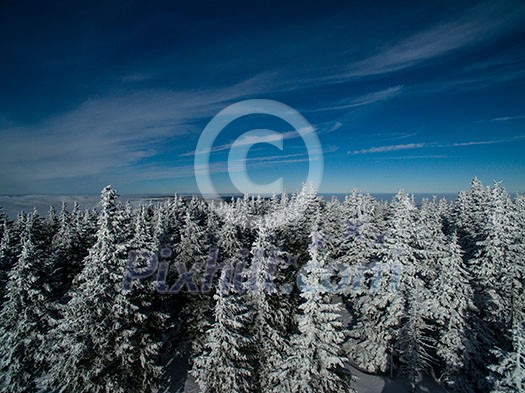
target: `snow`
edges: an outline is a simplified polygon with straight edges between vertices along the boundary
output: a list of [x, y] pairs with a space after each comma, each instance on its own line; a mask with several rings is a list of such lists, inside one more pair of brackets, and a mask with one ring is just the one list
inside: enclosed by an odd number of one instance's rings
[[[35, 213], [21, 214], [12, 222], [0, 211], [0, 288], [7, 299], [0, 314], [0, 331], [5, 342], [0, 348], [0, 361], [5, 384], [16, 379], [23, 385], [42, 382], [49, 387], [76, 390], [80, 385], [97, 392], [109, 385], [113, 391], [138, 392], [165, 386], [161, 372], [170, 378], [168, 392], [198, 392], [197, 384], [207, 393], [219, 390], [276, 393], [351, 392], [368, 393], [443, 392], [450, 387], [461, 393], [480, 391], [524, 391], [523, 343], [525, 248], [525, 197], [511, 197], [499, 183], [487, 188], [475, 179], [470, 190], [462, 193], [455, 203], [426, 201], [417, 206], [413, 197], [400, 191], [389, 204], [356, 192], [341, 202], [335, 199], [326, 202], [307, 188], [297, 195], [270, 198], [248, 198], [212, 204], [198, 198], [186, 199], [180, 197], [144, 204], [140, 196], [124, 206], [111, 186], [104, 189], [101, 200], [79, 199], [84, 208], [97, 206], [96, 211], [83, 211], [67, 197], [54, 197], [71, 203], [57, 215], [52, 209], [46, 219]], [[121, 290], [130, 251], [139, 249], [157, 255], [164, 269], [135, 281], [132, 290]], [[28, 345], [31, 336], [44, 342], [33, 347], [34, 365], [12, 350], [22, 328]], [[185, 284], [178, 295], [160, 293], [162, 278], [170, 283], [190, 277], [201, 292], [191, 294]], [[44, 206], [51, 202], [47, 197], [0, 197], [14, 206]], [[32, 309], [37, 317], [51, 318], [47, 324], [32, 323]], [[346, 372], [355, 379], [349, 386]], [[26, 294], [37, 300], [24, 302]]]
[[[385, 376], [374, 375], [365, 373], [351, 366], [347, 366], [353, 375], [357, 377], [357, 381], [352, 384], [358, 393], [411, 393], [410, 384], [405, 380], [401, 378], [392, 379]], [[425, 377], [417, 387], [416, 392], [419, 393], [446, 393], [446, 390], [441, 387], [429, 377]], [[193, 378], [190, 375], [186, 380], [183, 393], [199, 393], [199, 389]]]

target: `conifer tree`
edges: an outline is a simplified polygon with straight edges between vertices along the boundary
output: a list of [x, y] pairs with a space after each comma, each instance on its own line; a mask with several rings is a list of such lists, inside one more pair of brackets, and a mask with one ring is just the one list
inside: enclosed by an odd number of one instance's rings
[[290, 306], [289, 297], [285, 294], [280, 294], [276, 285], [275, 279], [282, 262], [280, 252], [273, 243], [272, 232], [269, 228], [273, 225], [262, 220], [259, 224], [257, 230], [257, 237], [252, 247], [248, 281], [246, 285], [246, 293], [248, 304], [253, 313], [251, 322], [254, 350], [257, 354], [255, 378], [260, 390], [265, 391], [276, 385], [277, 381], [274, 372], [279, 366], [288, 352], [289, 345], [288, 338], [288, 331], [290, 323]]
[[239, 301], [239, 295], [229, 283], [228, 277], [231, 273], [231, 265], [230, 270], [224, 269], [221, 274], [221, 282], [214, 296], [215, 303], [214, 312], [214, 320], [207, 332], [203, 351], [193, 362], [192, 373], [196, 380], [202, 393], [235, 392], [247, 392], [255, 391], [252, 376], [253, 372], [249, 352], [251, 341], [248, 332], [250, 313], [244, 303]]
[[[493, 339], [505, 337], [504, 332], [511, 328], [513, 311], [512, 302], [512, 286], [516, 273], [514, 269], [515, 261], [511, 260], [513, 239], [513, 228], [515, 223], [511, 222], [510, 214], [512, 210], [510, 198], [504, 189], [497, 182], [491, 192], [487, 223], [483, 235], [483, 239], [477, 243], [478, 249], [474, 257], [468, 261], [468, 267], [472, 274], [475, 293], [475, 303], [480, 312], [480, 316], [492, 333]], [[497, 344], [504, 347], [507, 345], [503, 340]], [[491, 345], [487, 341], [486, 345]]]
[[77, 279], [78, 284], [64, 312], [64, 317], [50, 335], [53, 345], [53, 349], [48, 358], [50, 370], [43, 382], [46, 386], [64, 391], [85, 392], [143, 392], [158, 388], [161, 371], [156, 362], [160, 345], [158, 338], [151, 335], [143, 326], [148, 323], [155, 323], [157, 317], [144, 306], [143, 294], [136, 288], [132, 291], [124, 291], [122, 285], [126, 263], [125, 246], [123, 242], [127, 235], [123, 229], [124, 213], [118, 201], [116, 192], [109, 186], [103, 189], [101, 197], [101, 207], [95, 244], [90, 250], [85, 262], [85, 267]]
[[298, 333], [292, 337], [288, 355], [276, 371], [278, 384], [268, 391], [276, 392], [297, 393], [309, 392], [313, 393], [346, 392], [354, 391], [350, 388], [350, 376], [344, 374], [344, 364], [346, 359], [342, 353], [341, 345], [345, 339], [342, 324], [340, 320], [341, 304], [333, 302], [322, 282], [328, 274], [327, 268], [326, 240], [323, 234], [315, 225], [311, 234], [311, 240], [309, 251], [310, 258], [303, 270], [305, 276], [300, 295], [302, 302], [299, 307], [298, 324]]
[[378, 226], [374, 215], [375, 209], [375, 205], [369, 196], [358, 193], [354, 191], [351, 195], [346, 197], [342, 207], [346, 221], [340, 229], [339, 234], [340, 241], [339, 252], [333, 255], [334, 259], [345, 266], [348, 279], [353, 278], [352, 282], [348, 281], [345, 294], [350, 296], [349, 304], [353, 303], [353, 298], [362, 294], [363, 289], [362, 284], [363, 279], [362, 274], [377, 255], [379, 247], [380, 230]]
[[43, 343], [43, 339], [51, 323], [46, 305], [47, 295], [43, 285], [44, 259], [42, 254], [33, 243], [31, 227], [33, 219], [29, 218], [26, 223], [26, 229], [22, 236], [22, 248], [19, 257], [8, 276], [9, 280], [7, 284], [6, 301], [0, 315], [0, 385], [3, 390], [8, 390], [12, 392], [28, 392], [36, 389], [35, 381], [43, 370], [43, 365], [39, 352]]
[[511, 319], [513, 325], [520, 321], [525, 321], [525, 195], [518, 195], [514, 201], [511, 220], [514, 226], [512, 234], [514, 239], [509, 247], [509, 258], [511, 262], [511, 266], [509, 274], [513, 281], [510, 283], [511, 307], [512, 312]]
[[88, 253], [89, 243], [82, 242], [81, 228], [75, 221], [77, 212], [74, 212], [75, 216], [69, 212], [65, 202], [57, 219], [57, 233], [53, 238], [50, 258], [50, 266], [51, 270], [48, 274], [50, 279], [51, 289], [51, 298], [56, 302], [65, 303], [68, 299], [66, 295], [72, 284], [75, 277], [81, 272], [83, 265], [83, 261]]
[[20, 241], [13, 227], [9, 226], [4, 221], [3, 228], [3, 236], [0, 242], [0, 304], [3, 306], [5, 298], [6, 287], [9, 279], [9, 273], [16, 262], [19, 252], [19, 248]]
[[0, 206], [0, 241], [2, 240], [4, 233], [5, 228], [9, 222], [8, 217], [4, 210], [2, 206]]
[[380, 371], [384, 372], [388, 370], [392, 373], [395, 365], [395, 350], [403, 315], [406, 309], [406, 303], [412, 289], [421, 286], [419, 282], [421, 276], [416, 274], [417, 268], [413, 245], [416, 209], [413, 200], [401, 190], [393, 200], [390, 209], [390, 218], [387, 224], [387, 232], [378, 244], [377, 259], [370, 264], [365, 275], [364, 285], [365, 290], [355, 299], [356, 325], [350, 332], [352, 339], [348, 348], [348, 356], [362, 368], [372, 372]]
[[475, 356], [479, 351], [477, 340], [473, 337], [472, 327], [473, 314], [476, 310], [473, 301], [473, 292], [469, 280], [469, 275], [463, 266], [462, 251], [454, 232], [448, 241], [446, 253], [439, 261], [434, 280], [430, 288], [430, 295], [426, 302], [430, 304], [432, 318], [438, 328], [438, 338], [436, 344], [436, 353], [442, 361], [443, 372], [439, 379], [451, 390], [457, 392], [474, 392], [474, 383], [469, 377], [476, 372]]
[[521, 392], [525, 391], [525, 327], [523, 323], [517, 323], [515, 327], [512, 331], [512, 349], [508, 351], [500, 350], [495, 351], [500, 363], [496, 365], [490, 366], [492, 373], [489, 377], [489, 380], [493, 385], [491, 393], [508, 393]]
[[477, 243], [482, 239], [488, 219], [487, 212], [489, 211], [490, 197], [490, 192], [476, 176], [472, 181], [470, 190], [460, 192], [456, 201], [453, 216], [457, 231], [460, 244], [465, 252], [464, 259], [468, 260], [475, 256], [478, 248]]
[[425, 306], [424, 300], [427, 299], [429, 294], [426, 288], [422, 284], [422, 280], [408, 292], [405, 307], [405, 311], [397, 339], [396, 346], [399, 352], [402, 362], [401, 367], [401, 373], [406, 376], [411, 386], [411, 391], [415, 392], [419, 380], [421, 380], [422, 373], [428, 371], [432, 362], [432, 358], [429, 350], [435, 346], [435, 339], [427, 334], [435, 329], [428, 321], [428, 312]]
[[[203, 293], [208, 263], [212, 263], [215, 256], [209, 246], [205, 225], [201, 222], [204, 218], [199, 201], [194, 197], [191, 209], [188, 207], [183, 217], [183, 221], [180, 231], [180, 240], [175, 246], [175, 254], [174, 263], [170, 265], [170, 272], [169, 279], [171, 290], [179, 293], [176, 295], [172, 294], [171, 302], [180, 302], [182, 306], [179, 318], [185, 329], [181, 333], [191, 344], [191, 359], [203, 351], [206, 330], [208, 329], [213, 308], [213, 299], [209, 292]], [[182, 275], [186, 272], [191, 272], [188, 281], [181, 280]], [[171, 305], [175, 308], [180, 306]]]

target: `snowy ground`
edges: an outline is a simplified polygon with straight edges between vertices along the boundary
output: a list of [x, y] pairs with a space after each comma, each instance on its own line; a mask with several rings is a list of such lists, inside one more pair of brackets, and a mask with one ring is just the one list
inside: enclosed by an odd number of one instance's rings
[[[402, 379], [399, 378], [395, 379], [379, 376], [366, 374], [355, 369], [351, 368], [352, 373], [359, 379], [353, 384], [358, 393], [406, 393], [410, 392], [410, 387], [408, 383]], [[421, 381], [415, 392], [436, 393], [445, 393], [446, 391], [430, 378], [426, 377]]]
[[[397, 378], [391, 379], [386, 376], [374, 375], [363, 372], [350, 365], [346, 366], [357, 379], [352, 386], [360, 393], [411, 393], [410, 384], [402, 378]], [[188, 358], [182, 358], [172, 364], [168, 374], [172, 376], [172, 381], [178, 381], [171, 387], [170, 392], [181, 393], [199, 393], [199, 389], [191, 375], [187, 374], [186, 370]], [[416, 393], [446, 393], [446, 390], [442, 387], [430, 377], [426, 376], [420, 382], [416, 389]], [[351, 320], [350, 314], [345, 310], [342, 311], [342, 320], [344, 324], [349, 325]], [[340, 303], [343, 300], [337, 295], [333, 300]], [[184, 383], [184, 391], [178, 390], [181, 383]]]
[[[359, 378], [352, 386], [360, 393], [410, 393], [410, 387], [408, 383], [402, 379], [392, 379], [380, 376], [366, 374], [354, 368], [350, 367], [352, 374]], [[446, 391], [430, 378], [424, 378], [416, 389], [416, 392], [421, 393], [446, 393]], [[199, 390], [192, 377], [188, 376], [185, 386], [184, 393], [199, 393]]]

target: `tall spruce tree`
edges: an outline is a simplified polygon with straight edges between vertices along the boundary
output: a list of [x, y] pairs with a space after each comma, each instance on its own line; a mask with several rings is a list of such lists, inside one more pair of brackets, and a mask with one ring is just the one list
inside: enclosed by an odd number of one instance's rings
[[377, 258], [368, 266], [363, 283], [365, 290], [355, 298], [354, 307], [356, 314], [356, 323], [350, 334], [352, 339], [348, 346], [348, 355], [358, 366], [371, 372], [384, 371], [392, 372], [395, 368], [396, 346], [409, 292], [419, 284], [420, 277], [416, 273], [416, 260], [413, 245], [416, 209], [413, 200], [401, 190], [391, 203], [386, 234], [378, 242]]
[[275, 280], [278, 271], [282, 262], [280, 251], [274, 244], [273, 233], [270, 229], [273, 225], [262, 220], [259, 224], [257, 230], [257, 237], [252, 247], [248, 281], [246, 285], [248, 307], [252, 310], [251, 327], [251, 333], [253, 337], [253, 351], [257, 354], [255, 372], [255, 378], [260, 390], [265, 391], [271, 389], [277, 382], [274, 372], [281, 363], [288, 352], [289, 345], [288, 338], [288, 331], [290, 323], [290, 300], [288, 295], [279, 293]]
[[525, 327], [523, 322], [516, 324], [512, 332], [512, 349], [507, 351], [503, 350], [496, 350], [495, 352], [499, 360], [498, 364], [489, 367], [492, 372], [488, 379], [493, 385], [491, 393], [508, 393], [521, 392], [525, 391]]
[[438, 262], [435, 278], [430, 288], [430, 295], [427, 301], [431, 306], [432, 318], [438, 329], [438, 338], [436, 342], [436, 353], [441, 361], [442, 374], [439, 378], [452, 392], [474, 392], [474, 383], [470, 378], [476, 371], [475, 358], [479, 350], [478, 343], [473, 334], [472, 329], [473, 315], [476, 310], [473, 301], [473, 292], [469, 280], [469, 273], [465, 270], [462, 258], [462, 251], [454, 232], [448, 241], [446, 253]]
[[101, 207], [95, 244], [90, 250], [85, 262], [85, 267], [77, 278], [78, 284], [64, 312], [64, 317], [50, 335], [49, 339], [53, 341], [53, 347], [48, 359], [51, 368], [43, 381], [46, 386], [63, 391], [86, 392], [143, 392], [159, 388], [161, 369], [156, 363], [160, 345], [158, 338], [145, 331], [144, 325], [156, 318], [143, 305], [142, 293], [138, 291], [124, 291], [122, 286], [126, 263], [125, 246], [123, 242], [127, 235], [123, 231], [123, 210], [118, 201], [116, 192], [109, 186], [103, 189], [101, 196]]
[[3, 230], [3, 236], [0, 242], [0, 303], [2, 308], [5, 301], [6, 288], [9, 278], [9, 273], [16, 262], [20, 249], [20, 240], [13, 227], [7, 225], [7, 223], [2, 224]]
[[328, 256], [326, 252], [326, 239], [315, 224], [311, 234], [311, 242], [309, 248], [310, 259], [304, 267], [304, 278], [300, 296], [302, 301], [299, 307], [298, 324], [298, 333], [292, 337], [288, 355], [275, 371], [278, 384], [268, 391], [274, 392], [297, 393], [306, 393], [350, 392], [354, 390], [350, 388], [350, 375], [344, 373], [345, 357], [342, 353], [341, 345], [345, 338], [340, 314], [342, 307], [340, 303], [334, 302], [323, 283], [328, 275]]
[[47, 308], [47, 292], [44, 285], [45, 262], [42, 252], [38, 249], [33, 241], [32, 228], [33, 220], [30, 215], [26, 223], [26, 228], [22, 236], [21, 251], [17, 261], [9, 273], [7, 287], [5, 304], [0, 314], [0, 385], [4, 391], [17, 392], [30, 392], [36, 389], [35, 381], [43, 371], [43, 363], [39, 352], [44, 342], [44, 337], [52, 323]]
[[231, 265], [227, 269], [223, 269], [219, 285], [214, 296], [215, 303], [212, 326], [207, 330], [203, 352], [193, 361], [192, 373], [196, 380], [202, 393], [237, 392], [249, 392], [256, 391], [253, 382], [252, 360], [249, 352], [251, 341], [249, 334], [250, 311], [240, 299], [239, 295], [230, 283], [228, 276], [232, 274]]

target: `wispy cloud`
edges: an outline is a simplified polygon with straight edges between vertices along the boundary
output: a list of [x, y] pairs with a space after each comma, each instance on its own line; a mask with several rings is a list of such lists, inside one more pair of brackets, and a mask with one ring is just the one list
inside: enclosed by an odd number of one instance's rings
[[[0, 184], [10, 190], [37, 181], [74, 178], [119, 172], [122, 182], [124, 174], [135, 177], [144, 167], [135, 165], [140, 161], [153, 156], [165, 150], [168, 144], [172, 149], [182, 145], [168, 142], [184, 136], [188, 138], [196, 132], [195, 121], [213, 116], [229, 101], [242, 98], [247, 94], [265, 91], [264, 78], [255, 77], [223, 89], [192, 91], [144, 90], [124, 95], [114, 95], [89, 99], [71, 111], [49, 118], [30, 126], [9, 125], [0, 132], [0, 167], [8, 169], [0, 172]], [[125, 168], [134, 168], [128, 173]]]
[[[292, 139], [301, 137], [298, 131], [293, 130], [278, 134], [264, 134], [259, 136], [255, 135], [241, 136], [234, 142], [212, 147], [211, 149], [199, 151], [195, 151], [195, 150], [183, 153], [178, 156], [183, 157], [188, 157], [193, 156], [196, 154], [203, 154], [214, 153], [227, 150], [233, 147], [234, 143], [238, 146], [254, 145], [260, 143], [270, 143], [282, 140]], [[309, 127], [309, 128], [302, 130], [303, 134], [313, 132], [316, 130]]]
[[[228, 150], [232, 148], [234, 143], [238, 146], [254, 145], [258, 143], [270, 143], [282, 140], [292, 139], [301, 137], [298, 131], [288, 131], [278, 134], [280, 135], [272, 134], [267, 134], [263, 132], [263, 134], [259, 136], [255, 135], [250, 135], [246, 136], [242, 135], [236, 141], [213, 147], [207, 150], [197, 151], [194, 150], [179, 154], [179, 157], [192, 157], [196, 154], [201, 154], [216, 153], [220, 151]], [[311, 132], [315, 132], [315, 128], [310, 128], [302, 130], [303, 135]], [[259, 131], [265, 131], [264, 129]]]
[[502, 143], [510, 141], [505, 139], [503, 140], [498, 140], [478, 141], [472, 141], [466, 142], [454, 143], [446, 145], [441, 145], [437, 147], [459, 147], [466, 146], [485, 145], [489, 145]]
[[434, 148], [457, 147], [461, 147], [481, 145], [489, 145], [513, 142], [525, 139], [525, 135], [519, 135], [517, 136], [508, 138], [493, 140], [469, 141], [450, 143], [446, 144], [432, 143], [417, 143], [403, 144], [391, 145], [377, 146], [359, 150], [349, 151], [347, 154], [354, 155], [389, 152], [403, 150], [411, 150], [425, 148]]
[[349, 151], [348, 154], [355, 155], [362, 154], [377, 153], [397, 151], [402, 150], [406, 150], [417, 149], [425, 147], [427, 145], [424, 143], [409, 143], [411, 144], [406, 144], [390, 145], [373, 147], [361, 150]]
[[386, 89], [366, 94], [361, 96], [343, 100], [335, 103], [329, 106], [314, 109], [311, 112], [325, 111], [347, 109], [371, 104], [379, 102], [388, 100], [396, 96], [402, 92], [403, 86], [399, 84], [398, 86], [390, 87]]
[[416, 156], [406, 156], [386, 157], [379, 157], [376, 159], [383, 160], [400, 160], [421, 159], [441, 159], [450, 158], [450, 156], [446, 155], [420, 155]]
[[524, 17], [525, 9], [519, 2], [510, 2], [496, 3], [487, 1], [473, 7], [460, 18], [443, 22], [429, 29], [410, 36], [388, 47], [384, 47], [371, 56], [350, 65], [345, 73], [341, 73], [337, 78], [345, 78], [382, 74], [404, 69], [425, 61], [441, 56], [458, 49], [474, 45], [502, 34], [512, 29]]
[[387, 133], [382, 133], [374, 134], [370, 135], [371, 138], [378, 139], [386, 141], [393, 140], [400, 140], [410, 138], [415, 136], [418, 135], [418, 132], [389, 132]]
[[494, 118], [489, 120], [489, 121], [494, 122], [503, 122], [507, 121], [516, 120], [525, 119], [525, 115], [519, 115], [517, 116], [511, 116]]
[[138, 172], [134, 180], [171, 179], [191, 177], [196, 174], [200, 174], [211, 173], [209, 174], [225, 173], [230, 171], [237, 172], [245, 169], [244, 162], [252, 169], [265, 168], [265, 167], [278, 165], [280, 166], [297, 163], [301, 163], [319, 159], [319, 157], [306, 157], [306, 153], [298, 153], [279, 156], [271, 156], [251, 157], [244, 160], [234, 160], [230, 163], [226, 160], [210, 163], [208, 166], [196, 167], [192, 164], [179, 166], [175, 168], [171, 168], [155, 165], [148, 165]]
[[493, 140], [477, 141], [471, 141], [455, 143], [448, 144], [444, 145], [440, 145], [439, 147], [460, 147], [465, 146], [486, 145], [490, 145], [504, 143], [512, 142], [520, 140], [525, 139], [525, 135], [519, 135], [510, 138], [506, 138]]

